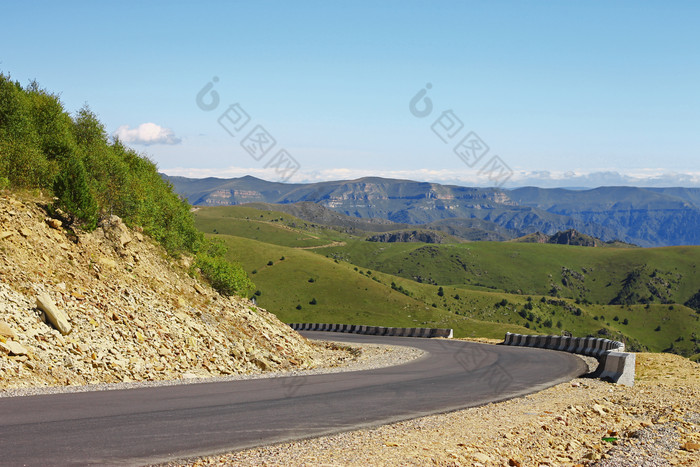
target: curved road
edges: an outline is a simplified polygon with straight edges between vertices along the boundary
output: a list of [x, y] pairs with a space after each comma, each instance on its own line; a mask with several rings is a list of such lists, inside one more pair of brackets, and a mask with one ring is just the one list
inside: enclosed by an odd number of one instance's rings
[[313, 332], [302, 332], [309, 338], [358, 343], [377, 343], [412, 346], [428, 351], [428, 355], [403, 365], [373, 370], [306, 376], [169, 386], [151, 388], [0, 398], [0, 465], [144, 464], [217, 453], [371, 426], [498, 401], [537, 391], [584, 374], [587, 370], [581, 359], [567, 353], [530, 348], [484, 345], [458, 341]]

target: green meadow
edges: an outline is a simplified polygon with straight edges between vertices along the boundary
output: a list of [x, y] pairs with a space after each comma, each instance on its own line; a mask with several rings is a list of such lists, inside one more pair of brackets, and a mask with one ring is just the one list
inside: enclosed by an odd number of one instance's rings
[[598, 336], [623, 340], [633, 350], [669, 351], [697, 359], [700, 312], [685, 305], [700, 288], [700, 276], [695, 269], [700, 257], [700, 247], [634, 248], [599, 248], [546, 244], [499, 242], [475, 242], [442, 244], [369, 242], [363, 233], [346, 234], [342, 228], [311, 223], [280, 212], [258, 210], [242, 206], [198, 208], [195, 213], [196, 226], [208, 236], [222, 240], [228, 247], [228, 258], [240, 263], [256, 285], [255, 297], [258, 303], [286, 322], [321, 322], [412, 327], [452, 327], [456, 336], [502, 338], [505, 332], [556, 334], [566, 331], [576, 336]]

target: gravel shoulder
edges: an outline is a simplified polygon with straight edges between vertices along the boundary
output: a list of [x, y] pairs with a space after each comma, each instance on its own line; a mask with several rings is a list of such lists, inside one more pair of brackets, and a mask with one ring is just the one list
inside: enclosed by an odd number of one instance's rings
[[221, 455], [165, 464], [170, 466], [235, 465], [369, 465], [568, 466], [623, 466], [700, 465], [700, 434], [698, 427], [700, 410], [700, 365], [675, 355], [640, 353], [637, 357], [637, 381], [634, 387], [620, 386], [593, 379], [579, 378], [527, 396], [499, 403], [416, 419], [369, 429], [263, 447]]
[[422, 357], [426, 352], [412, 347], [387, 345], [373, 345], [353, 346], [331, 342], [319, 341], [314, 341], [313, 345], [317, 347], [316, 369], [263, 372], [202, 378], [192, 374], [180, 379], [117, 383], [102, 383], [98, 384], [19, 388], [13, 389], [0, 390], [0, 398], [48, 394], [127, 389], [148, 387], [167, 386], [183, 384], [208, 383], [277, 377], [306, 376], [311, 375], [374, 369], [403, 364]]

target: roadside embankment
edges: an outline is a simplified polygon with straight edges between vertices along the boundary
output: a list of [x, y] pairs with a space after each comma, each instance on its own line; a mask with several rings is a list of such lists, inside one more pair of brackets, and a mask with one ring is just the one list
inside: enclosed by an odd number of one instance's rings
[[95, 231], [88, 233], [67, 231], [60, 221], [49, 217], [42, 207], [43, 200], [6, 194], [0, 196], [0, 390], [20, 388], [169, 380], [309, 369], [323, 364], [326, 349], [302, 337], [269, 313], [245, 299], [223, 296], [190, 275], [190, 258], [184, 257], [177, 261], [137, 228], [131, 229], [115, 216], [103, 220]]

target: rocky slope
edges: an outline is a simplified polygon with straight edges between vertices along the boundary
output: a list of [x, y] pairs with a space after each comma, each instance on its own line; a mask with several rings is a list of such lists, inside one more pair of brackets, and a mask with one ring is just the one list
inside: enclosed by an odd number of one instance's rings
[[579, 232], [574, 229], [568, 229], [570, 230], [558, 232], [552, 235], [548, 235], [538, 232], [514, 239], [509, 241], [519, 243], [543, 243], [592, 247], [636, 247], [634, 245], [618, 241], [612, 241], [604, 242], [599, 239]]
[[390, 243], [399, 242], [411, 242], [434, 243], [440, 244], [441, 243], [446, 243], [446, 238], [442, 235], [431, 231], [404, 230], [406, 231], [386, 232], [388, 233], [377, 234], [369, 237], [365, 240], [372, 242], [386, 242]]
[[93, 232], [74, 235], [63, 229], [57, 220], [49, 219], [37, 200], [3, 194], [0, 198], [0, 389], [12, 388], [185, 378], [278, 370], [312, 368], [323, 358], [323, 349], [300, 336], [273, 316], [244, 299], [223, 296], [188, 275], [188, 257], [176, 262], [148, 237], [127, 227], [115, 216], [105, 221]]

